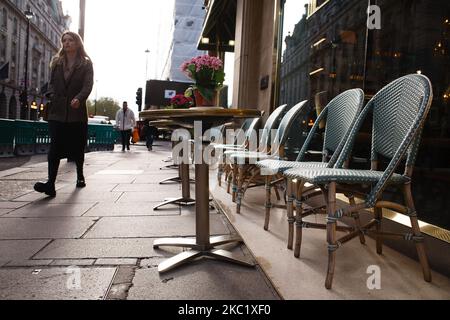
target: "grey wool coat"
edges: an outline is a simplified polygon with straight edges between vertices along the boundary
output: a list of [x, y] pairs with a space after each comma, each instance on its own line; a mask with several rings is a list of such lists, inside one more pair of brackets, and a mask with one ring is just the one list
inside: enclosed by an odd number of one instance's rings
[[[51, 70], [51, 75], [49, 83], [49, 92], [47, 93], [51, 102], [48, 111], [48, 121], [52, 120], [62, 122], [87, 122], [88, 120], [86, 101], [92, 91], [93, 83], [93, 66], [91, 60], [85, 59], [86, 60], [76, 62], [67, 80], [65, 80], [63, 67], [63, 63], [56, 63]], [[77, 109], [72, 108], [70, 104], [74, 97], [80, 101], [80, 107]]]

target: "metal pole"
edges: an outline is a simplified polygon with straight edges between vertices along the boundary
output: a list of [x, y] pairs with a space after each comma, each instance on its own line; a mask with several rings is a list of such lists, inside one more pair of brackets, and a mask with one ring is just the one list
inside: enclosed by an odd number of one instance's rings
[[80, 37], [84, 40], [85, 22], [85, 14], [86, 0], [80, 0], [79, 5], [80, 3], [80, 7], [79, 24], [79, 33]]
[[146, 54], [146, 68], [145, 79], [147, 82], [148, 78], [148, 58], [150, 51], [148, 48], [145, 52]]
[[150, 50], [148, 49], [145, 50], [146, 56], [146, 63], [145, 80], [145, 84], [143, 88], [145, 91], [145, 95], [143, 91], [143, 97], [144, 111], [147, 108], [146, 101], [147, 87], [148, 75], [148, 61]]
[[26, 96], [26, 105], [24, 106], [26, 109], [25, 119], [29, 119], [30, 118], [30, 114], [28, 104], [28, 74], [29, 54], [29, 49], [30, 29], [30, 20], [31, 19], [27, 18], [27, 32], [26, 47], [25, 58], [25, 62], [24, 91], [24, 96]]
[[97, 101], [98, 85], [98, 80], [94, 81], [96, 82], [96, 92], [95, 97], [94, 112], [94, 116], [96, 115], [97, 109]]

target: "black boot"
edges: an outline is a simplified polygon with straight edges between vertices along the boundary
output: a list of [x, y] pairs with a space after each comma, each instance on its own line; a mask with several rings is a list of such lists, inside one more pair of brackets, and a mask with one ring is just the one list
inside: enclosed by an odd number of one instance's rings
[[77, 178], [76, 187], [78, 188], [82, 188], [86, 187], [86, 185], [84, 177], [79, 177]]
[[77, 178], [76, 187], [78, 188], [82, 188], [86, 187], [85, 179], [83, 173], [83, 161], [77, 161]]
[[45, 183], [41, 182], [39, 182], [34, 185], [34, 190], [41, 193], [45, 193], [47, 195], [51, 197], [55, 197], [56, 196], [55, 185], [54, 183], [50, 183], [49, 181]]
[[48, 174], [49, 178], [47, 182], [39, 182], [34, 185], [34, 190], [41, 193], [45, 193], [47, 195], [51, 197], [56, 197], [55, 183], [57, 175], [60, 162], [60, 160], [50, 160], [49, 158], [48, 165]]

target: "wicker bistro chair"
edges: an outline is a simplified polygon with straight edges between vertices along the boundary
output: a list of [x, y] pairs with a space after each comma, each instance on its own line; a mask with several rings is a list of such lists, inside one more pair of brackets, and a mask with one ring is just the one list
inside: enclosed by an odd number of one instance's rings
[[237, 190], [236, 213], [240, 213], [240, 209], [243, 197], [247, 189], [254, 183], [253, 187], [265, 184], [256, 182], [261, 179], [260, 170], [256, 165], [257, 161], [269, 158], [278, 158], [284, 156], [284, 146], [288, 138], [289, 131], [292, 126], [306, 106], [307, 101], [305, 100], [292, 107], [283, 117], [273, 138], [270, 131], [264, 131], [262, 134], [262, 139], [263, 145], [260, 144], [260, 152], [251, 152], [247, 151], [241, 152], [237, 152], [229, 154], [229, 158], [234, 166], [234, 176], [238, 175], [237, 184], [238, 182]]
[[[423, 126], [432, 102], [432, 88], [429, 79], [422, 75], [415, 74], [402, 77], [389, 84], [378, 92], [369, 102], [360, 114], [334, 167], [330, 168], [289, 169], [283, 173], [289, 179], [297, 179], [297, 200], [302, 198], [303, 183], [310, 183], [320, 187], [326, 200], [327, 206], [327, 216], [328, 268], [325, 284], [326, 288], [331, 289], [334, 274], [336, 251], [342, 244], [361, 234], [375, 234], [377, 253], [382, 254], [382, 237], [414, 241], [422, 268], [425, 281], [431, 281], [431, 274], [419, 225], [411, 191], [411, 177]], [[373, 112], [371, 170], [361, 170], [343, 169], [343, 164], [353, 145], [355, 137], [364, 119], [369, 111]], [[382, 208], [389, 208], [409, 216], [412, 228], [412, 234], [381, 233]], [[374, 208], [374, 219], [362, 227], [358, 226], [354, 228], [337, 227], [337, 220], [345, 216], [350, 216], [360, 210]], [[296, 204], [296, 231], [295, 256], [299, 258], [303, 227], [319, 227], [306, 224], [302, 221], [302, 204], [299, 200]], [[350, 193], [364, 197], [364, 202], [356, 204], [354, 200], [348, 205], [341, 209], [336, 209], [336, 192]], [[403, 192], [405, 204], [401, 204], [382, 200], [382, 195], [387, 186], [395, 186]], [[384, 171], [378, 171], [379, 159], [380, 155], [391, 160]], [[406, 164], [404, 174], [399, 174], [394, 172], [406, 156]], [[351, 232], [336, 240], [336, 229]]]
[[[249, 140], [253, 132], [257, 129], [261, 119], [260, 117], [256, 118], [250, 118], [245, 120], [242, 125], [238, 131], [234, 136], [234, 144], [212, 144], [212, 146], [216, 152], [220, 152], [222, 160], [218, 165], [218, 171], [217, 175], [218, 181], [218, 185], [221, 186], [221, 182], [223, 174], [225, 174], [225, 181], [227, 181], [231, 175], [232, 167], [226, 164], [224, 152], [229, 151], [243, 151], [248, 148]], [[229, 186], [228, 188], [228, 194], [229, 192]]]
[[[268, 145], [270, 137], [270, 132], [278, 127], [283, 113], [288, 105], [281, 105], [272, 112], [266, 121], [264, 126], [262, 130], [262, 134], [258, 143], [258, 146], [251, 146], [249, 145], [250, 149], [247, 149], [247, 152], [251, 152], [252, 148], [257, 147], [261, 148], [261, 151], [264, 151], [264, 146]], [[229, 156], [237, 151], [228, 150], [224, 152], [225, 160], [226, 163], [231, 169], [229, 177], [227, 180], [229, 183], [231, 179], [232, 187], [232, 201], [236, 203], [237, 187], [237, 183], [238, 167], [230, 161]], [[254, 139], [256, 132], [247, 130], [247, 134], [249, 135], [249, 139]], [[230, 188], [230, 182], [227, 187]]]
[[[346, 141], [351, 129], [361, 110], [364, 102], [364, 92], [360, 89], [351, 89], [340, 94], [330, 101], [320, 114], [308, 135], [297, 157], [296, 161], [289, 161], [273, 159], [266, 159], [258, 162], [257, 166], [261, 168], [261, 172], [266, 175], [266, 201], [265, 206], [266, 210], [264, 228], [267, 231], [269, 227], [270, 213], [272, 207], [280, 207], [289, 209], [287, 214], [289, 227], [288, 240], [288, 248], [292, 250], [293, 244], [293, 239], [294, 221], [292, 207], [293, 200], [291, 183], [287, 183], [287, 206], [275, 205], [271, 203], [271, 188], [276, 186], [279, 182], [284, 182], [284, 178], [281, 173], [291, 168], [296, 168], [315, 167], [320, 168], [333, 167]], [[308, 153], [311, 142], [318, 129], [320, 124], [326, 118], [325, 132], [322, 153], [322, 162], [306, 162], [305, 157]], [[315, 208], [310, 212], [314, 212], [320, 208]]]

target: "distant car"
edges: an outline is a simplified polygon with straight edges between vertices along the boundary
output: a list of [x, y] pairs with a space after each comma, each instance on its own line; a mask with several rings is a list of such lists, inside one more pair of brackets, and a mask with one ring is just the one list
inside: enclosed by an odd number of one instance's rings
[[88, 123], [108, 124], [111, 124], [109, 117], [105, 116], [93, 116], [88, 118]]

